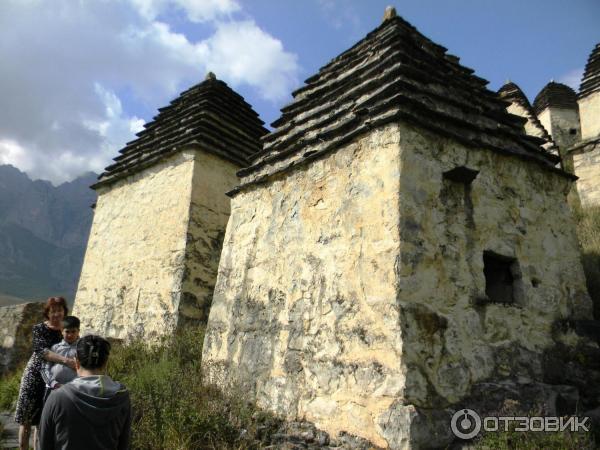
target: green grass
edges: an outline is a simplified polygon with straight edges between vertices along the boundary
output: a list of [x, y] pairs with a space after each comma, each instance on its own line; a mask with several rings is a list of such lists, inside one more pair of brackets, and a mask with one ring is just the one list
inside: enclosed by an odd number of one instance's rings
[[16, 370], [0, 378], [0, 411], [14, 411], [19, 390], [21, 378], [24, 366], [21, 366]]
[[592, 431], [587, 432], [583, 431], [575, 432], [568, 431], [558, 432], [521, 432], [511, 431], [503, 432], [487, 432], [475, 442], [475, 449], [480, 450], [590, 450], [597, 449]]
[[133, 441], [131, 446], [136, 449], [239, 449], [260, 448], [262, 439], [279, 425], [278, 420], [256, 409], [248, 399], [233, 390], [226, 394], [202, 382], [201, 353], [204, 331], [189, 329], [169, 339], [165, 339], [160, 345], [150, 348], [140, 342], [134, 342], [127, 345], [115, 345], [109, 363], [109, 374], [115, 379], [124, 383], [130, 390], [134, 407]]
[[[248, 449], [261, 448], [270, 434], [278, 428], [281, 422], [269, 414], [256, 409], [250, 399], [233, 389], [226, 394], [213, 386], [207, 385], [202, 381], [201, 354], [203, 339], [203, 330], [188, 329], [152, 347], [138, 341], [127, 344], [114, 344], [109, 360], [108, 371], [109, 375], [127, 386], [130, 391], [133, 408], [132, 449], [165, 450], [220, 449]], [[14, 410], [22, 372], [22, 368], [13, 374], [0, 379], [0, 410]]]
[[582, 250], [582, 259], [588, 290], [594, 305], [594, 317], [600, 321], [600, 207], [590, 207], [584, 209], [576, 215], [577, 223], [577, 231]]

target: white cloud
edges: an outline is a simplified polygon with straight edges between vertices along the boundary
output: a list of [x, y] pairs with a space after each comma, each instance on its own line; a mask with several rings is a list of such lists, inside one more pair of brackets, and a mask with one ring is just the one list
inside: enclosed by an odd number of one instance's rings
[[285, 52], [282, 43], [262, 30], [253, 21], [220, 23], [214, 36], [198, 45], [198, 49], [209, 70], [230, 81], [234, 85], [246, 83], [256, 87], [263, 97], [269, 100], [277, 100], [285, 97], [290, 91], [291, 86], [297, 85], [296, 75], [298, 71], [297, 59], [295, 55]]
[[214, 20], [224, 16], [228, 16], [241, 9], [238, 3], [234, 0], [131, 0], [145, 18], [149, 20], [155, 20], [163, 13], [170, 8], [175, 8], [184, 12], [188, 20], [192, 22], [199, 23]]
[[573, 89], [577, 92], [579, 89], [582, 77], [583, 77], [584, 69], [582, 68], [577, 68], [559, 77], [558, 82], [565, 84]]
[[[234, 88], [248, 86], [270, 101], [283, 100], [297, 84], [298, 67], [295, 55], [285, 51], [283, 44], [249, 19], [235, 20], [234, 15], [241, 8], [235, 0], [147, 0], [76, 2], [69, 0], [2, 0], [0, 4], [0, 97], [6, 107], [0, 109], [0, 163], [10, 163], [28, 172], [32, 178], [46, 178], [56, 183], [68, 180], [88, 170], [101, 171], [144, 123], [127, 105], [124, 95], [152, 110], [164, 105], [180, 91], [203, 79], [206, 71], [211, 70]], [[210, 22], [204, 39], [195, 41], [173, 30], [166, 20], [175, 11], [183, 14], [188, 22]]]

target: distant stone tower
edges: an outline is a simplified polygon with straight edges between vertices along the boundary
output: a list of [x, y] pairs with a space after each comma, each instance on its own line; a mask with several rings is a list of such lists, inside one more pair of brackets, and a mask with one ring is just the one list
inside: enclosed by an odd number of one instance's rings
[[581, 138], [581, 130], [578, 105], [577, 102], [577, 95], [573, 89], [563, 84], [550, 81], [539, 93], [534, 100], [533, 107], [537, 116], [544, 127], [550, 134], [553, 140], [559, 148], [562, 156], [567, 148], [578, 142]]
[[600, 43], [598, 43], [592, 51], [588, 60], [580, 87], [579, 96], [578, 100], [581, 119], [581, 136], [583, 140], [595, 138], [600, 135]]
[[83, 332], [94, 331], [110, 337], [125, 338], [134, 334], [149, 338], [172, 333], [176, 327], [189, 322], [205, 322], [211, 302], [223, 237], [230, 211], [230, 200], [224, 193], [239, 184], [236, 172], [260, 146], [259, 139], [266, 131], [261, 120], [244, 99], [210, 73], [205, 81], [185, 91], [168, 106], [159, 109], [159, 114], [123, 149], [93, 187], [99, 193], [93, 222], [74, 306], [74, 314], [81, 318]]
[[569, 149], [569, 155], [573, 161], [575, 173], [579, 178], [577, 187], [581, 201], [584, 206], [600, 205], [600, 43], [594, 47], [587, 63], [578, 96], [578, 100], [581, 124], [581, 142]]
[[445, 447], [453, 438], [449, 420], [455, 410], [470, 407], [484, 415], [500, 411], [507, 397], [514, 399], [528, 413], [536, 401], [552, 409], [586, 389], [585, 382], [568, 387], [576, 346], [583, 345], [598, 357], [598, 347], [568, 329], [573, 320], [591, 318], [591, 303], [586, 291], [575, 229], [565, 198], [574, 176], [556, 167], [560, 158], [540, 148], [545, 140], [524, 134], [522, 118], [506, 113], [507, 103], [486, 88], [487, 83], [389, 9], [382, 24], [307, 80], [273, 124], [276, 130], [264, 138], [264, 148], [242, 172], [240, 185], [230, 192], [232, 203], [204, 345], [203, 362], [207, 375], [222, 384], [237, 383], [262, 406], [289, 419], [306, 419], [333, 436], [343, 432], [364, 438], [379, 446], [396, 449]]
[[548, 142], [542, 146], [557, 154], [558, 150], [555, 146], [550, 135], [538, 118], [529, 101], [518, 85], [509, 81], [502, 86], [498, 92], [499, 96], [510, 103], [507, 109], [509, 113], [525, 118], [524, 129], [526, 133], [532, 136], [536, 136], [543, 139]]

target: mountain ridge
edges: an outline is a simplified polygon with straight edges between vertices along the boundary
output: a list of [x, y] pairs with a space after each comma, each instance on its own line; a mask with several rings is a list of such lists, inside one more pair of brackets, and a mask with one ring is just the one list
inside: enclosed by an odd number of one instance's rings
[[31, 180], [28, 175], [12, 165], [0, 165], [0, 294], [23, 300], [40, 300], [53, 295], [63, 295], [72, 303], [75, 293], [94, 211], [90, 207], [96, 200], [96, 193], [88, 187], [98, 179], [96, 174], [88, 172], [73, 180], [56, 186], [45, 180]]

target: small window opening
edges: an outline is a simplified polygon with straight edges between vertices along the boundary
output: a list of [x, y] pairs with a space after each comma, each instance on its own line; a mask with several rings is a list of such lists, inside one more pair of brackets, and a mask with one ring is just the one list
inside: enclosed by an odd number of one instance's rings
[[472, 183], [477, 176], [479, 171], [468, 168], [464, 166], [460, 166], [452, 169], [443, 173], [444, 178], [457, 182], [461, 183], [468, 184]]
[[515, 269], [516, 259], [500, 255], [490, 251], [484, 251], [483, 260], [484, 258], [484, 272], [486, 283], [486, 294], [491, 302], [507, 304], [511, 304], [515, 303]]
[[577, 134], [577, 130], [575, 128], [571, 128], [569, 131], [570, 136], [571, 135], [575, 135]]

